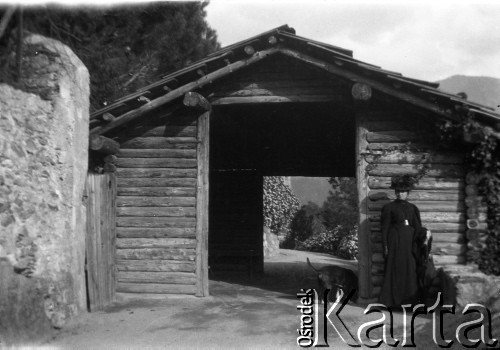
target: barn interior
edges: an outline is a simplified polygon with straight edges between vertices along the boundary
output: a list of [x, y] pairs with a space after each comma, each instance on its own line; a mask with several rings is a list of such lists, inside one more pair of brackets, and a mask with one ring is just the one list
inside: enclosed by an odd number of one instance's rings
[[210, 279], [231, 276], [244, 276], [250, 280], [264, 272], [263, 237], [263, 176], [293, 176], [326, 177], [333, 176], [354, 177], [356, 169], [356, 123], [353, 111], [348, 106], [330, 102], [323, 103], [258, 104], [218, 106], [212, 112], [210, 123], [209, 258]]

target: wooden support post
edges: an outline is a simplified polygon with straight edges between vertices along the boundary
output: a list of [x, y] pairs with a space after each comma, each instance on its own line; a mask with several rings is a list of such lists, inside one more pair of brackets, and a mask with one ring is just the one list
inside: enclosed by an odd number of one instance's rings
[[368, 197], [369, 190], [368, 177], [366, 170], [368, 164], [363, 154], [366, 151], [368, 130], [363, 126], [364, 116], [362, 113], [357, 113], [356, 117], [357, 131], [357, 175], [358, 203], [359, 217], [358, 240], [359, 295], [361, 299], [368, 299], [372, 298], [372, 289], [371, 272], [372, 262], [371, 235], [369, 218]]
[[91, 134], [90, 137], [89, 147], [91, 150], [106, 154], [117, 154], [120, 149], [120, 144], [113, 140], [103, 136], [94, 134]]
[[190, 107], [194, 107], [194, 108], [206, 111], [210, 111], [211, 110], [211, 106], [207, 99], [200, 94], [195, 92], [187, 92], [184, 96], [183, 103], [185, 106]]
[[198, 144], [197, 148], [198, 160], [197, 192], [196, 215], [197, 220], [196, 227], [197, 244], [196, 249], [196, 296], [209, 296], [208, 281], [208, 206], [209, 184], [208, 174], [209, 172], [209, 120], [210, 112], [206, 112], [201, 115], [198, 120]]

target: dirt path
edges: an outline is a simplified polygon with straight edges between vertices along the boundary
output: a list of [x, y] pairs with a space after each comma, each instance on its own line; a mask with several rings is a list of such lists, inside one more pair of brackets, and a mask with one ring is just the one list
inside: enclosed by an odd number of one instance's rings
[[[356, 263], [333, 258], [323, 254], [298, 252], [283, 250], [280, 255], [267, 261], [265, 265], [266, 275], [251, 283], [244, 279], [222, 279], [210, 281], [211, 296], [206, 298], [179, 296], [159, 297], [149, 300], [139, 300], [132, 297], [124, 298], [104, 312], [85, 314], [80, 317], [48, 343], [43, 345], [51, 348], [98, 349], [172, 348], [176, 349], [211, 348], [256, 348], [297, 349], [296, 340], [300, 317], [300, 313], [297, 309], [298, 301], [296, 295], [300, 288], [316, 287], [315, 276], [305, 262], [306, 255], [316, 264], [342, 264], [352, 268]], [[342, 311], [341, 318], [355, 333], [360, 324], [360, 320], [370, 320], [369, 316], [363, 315], [364, 306], [350, 304]], [[334, 348], [350, 348], [332, 330], [328, 335], [329, 345]]]

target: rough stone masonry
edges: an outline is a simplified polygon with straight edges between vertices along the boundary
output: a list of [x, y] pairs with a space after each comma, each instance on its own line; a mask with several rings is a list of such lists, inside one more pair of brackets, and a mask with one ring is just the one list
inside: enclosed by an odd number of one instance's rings
[[86, 308], [85, 283], [85, 225], [84, 188], [88, 163], [89, 74], [86, 68], [73, 52], [59, 42], [32, 34], [25, 41], [22, 79], [16, 88], [6, 84], [0, 84], [0, 345], [31, 343], [50, 334], [52, 329], [61, 327], [73, 316]]

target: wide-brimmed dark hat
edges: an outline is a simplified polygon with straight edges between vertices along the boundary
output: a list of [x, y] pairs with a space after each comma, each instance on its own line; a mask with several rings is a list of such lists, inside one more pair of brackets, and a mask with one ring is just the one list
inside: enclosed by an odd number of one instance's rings
[[412, 175], [396, 175], [398, 176], [393, 176], [391, 179], [391, 184], [390, 188], [400, 191], [408, 191], [412, 190], [417, 181]]

